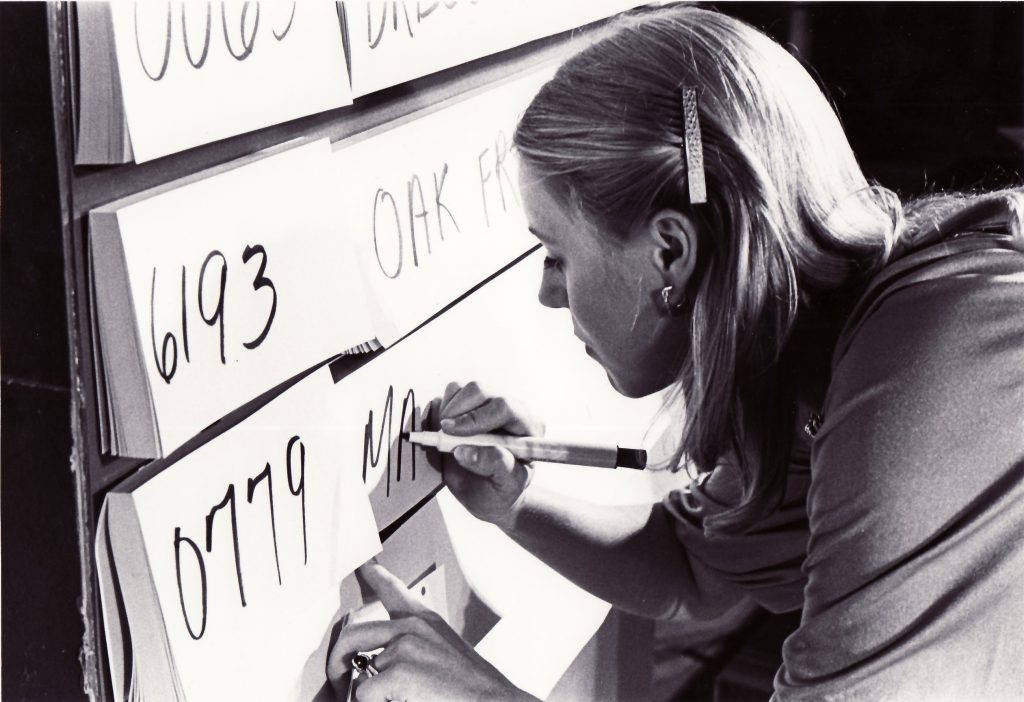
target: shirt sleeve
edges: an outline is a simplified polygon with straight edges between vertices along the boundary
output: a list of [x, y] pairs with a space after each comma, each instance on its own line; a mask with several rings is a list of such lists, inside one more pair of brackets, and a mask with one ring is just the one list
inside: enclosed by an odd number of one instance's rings
[[808, 534], [805, 499], [810, 480], [808, 465], [796, 461], [789, 472], [786, 493], [779, 508], [742, 535], [707, 538], [703, 528], [703, 519], [710, 514], [723, 510], [738, 497], [738, 484], [723, 465], [701, 480], [693, 481], [688, 489], [671, 492], [663, 503], [674, 519], [674, 529], [698, 583], [708, 583], [701, 590], [728, 593], [735, 600], [748, 595], [758, 604], [772, 612], [787, 612], [800, 608], [805, 580], [800, 568], [805, 556]]
[[776, 677], [776, 700], [872, 699], [927, 700], [1024, 698], [1024, 401], [1024, 256], [1011, 250], [966, 251], [926, 262], [908, 261], [897, 281], [863, 307], [838, 343], [822, 426], [813, 444], [808, 511], [811, 534], [804, 569], [807, 579], [801, 627], [785, 642], [782, 667]]

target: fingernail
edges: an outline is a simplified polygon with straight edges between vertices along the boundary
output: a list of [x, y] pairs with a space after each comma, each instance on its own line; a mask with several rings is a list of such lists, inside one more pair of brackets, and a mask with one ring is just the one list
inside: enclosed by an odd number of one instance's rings
[[455, 424], [455, 420], [450, 418], [440, 420], [440, 425], [442, 429], [448, 429], [452, 428]]
[[472, 446], [457, 446], [453, 452], [456, 459], [461, 463], [475, 463], [477, 460], [478, 452], [476, 447]]

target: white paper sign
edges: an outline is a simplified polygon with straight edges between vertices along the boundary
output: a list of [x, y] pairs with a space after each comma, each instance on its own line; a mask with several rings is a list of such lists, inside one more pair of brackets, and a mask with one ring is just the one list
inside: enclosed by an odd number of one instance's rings
[[230, 0], [203, 2], [188, 0], [184, 2], [115, 2], [111, 3], [117, 60], [126, 115], [135, 161], [141, 162], [224, 138], [352, 103], [336, 4], [325, 0], [253, 2]]
[[347, 219], [347, 234], [359, 253], [361, 269], [375, 304], [380, 307], [378, 338], [386, 347], [466, 291], [537, 243], [528, 233], [518, 191], [516, 158], [511, 150], [511, 139], [517, 118], [552, 70], [547, 68], [368, 137], [336, 145], [342, 183], [335, 196]]
[[353, 93], [358, 96], [498, 52], [533, 40], [587, 24], [641, 4], [633, 0], [561, 0], [345, 0], [345, 5], [351, 50]]
[[151, 479], [133, 492], [152, 576], [167, 632], [167, 644], [183, 691], [189, 701], [240, 699], [280, 700], [309, 699], [325, 684], [324, 665], [331, 624], [337, 619], [341, 579], [380, 550], [380, 542], [358, 471], [338, 460], [343, 455], [337, 428], [337, 397], [329, 371], [322, 368], [240, 424]]
[[294, 375], [372, 337], [371, 322], [358, 272], [347, 243], [337, 233], [343, 229], [331, 194], [329, 145], [324, 140], [293, 149], [126, 206], [117, 211], [146, 373], [150, 386], [164, 455], [215, 420]]

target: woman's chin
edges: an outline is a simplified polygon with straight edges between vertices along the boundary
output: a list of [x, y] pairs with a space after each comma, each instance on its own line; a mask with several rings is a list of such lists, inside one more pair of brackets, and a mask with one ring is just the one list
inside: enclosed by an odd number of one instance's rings
[[625, 382], [618, 378], [609, 370], [605, 369], [606, 375], [612, 388], [622, 396], [633, 399], [643, 397], [654, 391], [649, 391], [636, 387], [631, 383]]
[[669, 377], [665, 378], [661, 381], [657, 381], [651, 378], [631, 378], [625, 379], [617, 376], [605, 367], [606, 376], [612, 388], [622, 396], [633, 399], [645, 397], [664, 390], [675, 382], [675, 378]]

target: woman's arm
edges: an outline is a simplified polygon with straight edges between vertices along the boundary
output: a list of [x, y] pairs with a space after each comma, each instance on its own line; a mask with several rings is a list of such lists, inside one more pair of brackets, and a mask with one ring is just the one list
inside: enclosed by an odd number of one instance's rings
[[[523, 547], [582, 588], [624, 610], [647, 617], [670, 617], [682, 611], [699, 618], [709, 618], [733, 605], [739, 597], [735, 588], [729, 587], [690, 561], [674, 533], [671, 517], [662, 505], [606, 506], [593, 504], [534, 486], [526, 489], [530, 470], [501, 447], [458, 447], [452, 457], [438, 456], [444, 478], [452, 493], [476, 516], [499, 526]], [[444, 431], [456, 435], [501, 431], [522, 435], [542, 435], [543, 426], [525, 416], [504, 399], [488, 396], [473, 382], [463, 387], [452, 383], [432, 413]]]
[[539, 488], [530, 488], [514, 515], [504, 527], [507, 534], [541, 560], [587, 591], [625, 611], [652, 618], [667, 618], [683, 611], [693, 617], [706, 619], [723, 612], [736, 601], [736, 596], [710, 575], [700, 577], [701, 570], [693, 568], [674, 533], [671, 518], [662, 504], [619, 506], [597, 505]]

